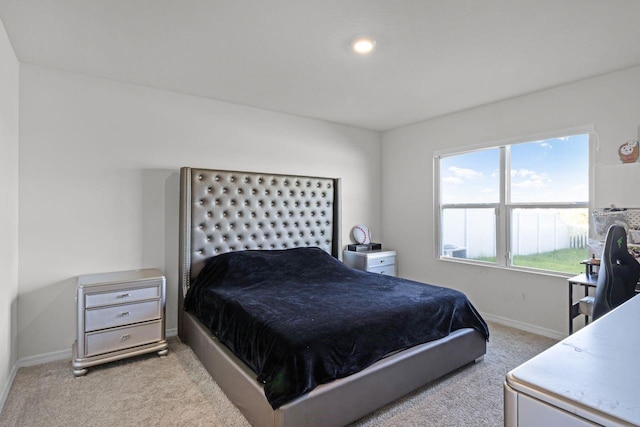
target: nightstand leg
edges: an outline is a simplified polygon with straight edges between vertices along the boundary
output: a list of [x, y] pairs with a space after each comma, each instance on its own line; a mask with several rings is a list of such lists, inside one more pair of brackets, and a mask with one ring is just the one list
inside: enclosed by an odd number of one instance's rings
[[162, 356], [166, 356], [168, 353], [168, 349], [165, 349], [158, 351], [157, 354], [162, 357]]
[[88, 370], [89, 369], [73, 369], [73, 374], [77, 377], [84, 376], [87, 374]]

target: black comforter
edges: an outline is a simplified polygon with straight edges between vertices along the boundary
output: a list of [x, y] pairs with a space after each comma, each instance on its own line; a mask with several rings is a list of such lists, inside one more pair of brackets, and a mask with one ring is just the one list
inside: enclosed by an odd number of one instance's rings
[[468, 327], [476, 329], [488, 339], [489, 332], [486, 324], [463, 293], [450, 289], [351, 269], [318, 248], [299, 248], [286, 250], [232, 252], [210, 258], [191, 286], [185, 298], [185, 309], [192, 313], [257, 374], [257, 379], [263, 383], [266, 396], [274, 409], [323, 383], [355, 373], [393, 352], [443, 337], [455, 330]]

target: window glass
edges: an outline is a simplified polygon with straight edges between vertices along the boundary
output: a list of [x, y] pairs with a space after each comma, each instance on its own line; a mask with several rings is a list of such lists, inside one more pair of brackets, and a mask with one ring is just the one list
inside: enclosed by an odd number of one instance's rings
[[499, 188], [500, 152], [498, 147], [490, 149], [483, 150], [442, 158], [440, 165], [442, 203], [446, 204], [467, 203], [497, 203], [499, 199]]
[[588, 257], [589, 203], [589, 134], [580, 134], [499, 146], [440, 157], [438, 183], [440, 203], [438, 207], [440, 256], [486, 262], [509, 267], [532, 268], [555, 272], [578, 273], [582, 271], [581, 261]]
[[510, 176], [511, 180], [511, 203], [570, 202], [586, 202], [588, 198], [588, 181], [589, 165], [588, 134], [549, 139], [527, 143], [515, 144], [511, 146]]
[[580, 265], [580, 261], [589, 257], [587, 248], [589, 223], [588, 208], [558, 209], [532, 208], [534, 209], [513, 209], [511, 217], [511, 243], [512, 265], [522, 267], [530, 267], [553, 271], [579, 274], [584, 271], [584, 266]]
[[496, 222], [495, 209], [452, 208], [454, 209], [444, 209], [442, 217], [442, 244], [441, 252], [442, 256], [494, 262], [496, 261]]

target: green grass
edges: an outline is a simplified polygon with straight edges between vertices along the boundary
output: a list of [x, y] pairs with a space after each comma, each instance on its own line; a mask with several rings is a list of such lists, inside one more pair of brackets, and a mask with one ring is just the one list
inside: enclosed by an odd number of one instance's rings
[[[584, 272], [584, 266], [579, 262], [587, 258], [588, 254], [587, 249], [564, 249], [560, 250], [530, 255], [516, 255], [513, 259], [513, 266], [520, 267], [526, 267], [552, 271], [576, 274]], [[495, 257], [482, 257], [476, 259], [482, 261], [495, 262]]]

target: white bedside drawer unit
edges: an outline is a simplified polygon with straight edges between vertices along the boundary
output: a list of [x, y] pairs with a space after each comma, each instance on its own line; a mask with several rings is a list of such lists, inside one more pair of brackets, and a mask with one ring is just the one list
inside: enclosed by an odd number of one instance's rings
[[396, 276], [397, 274], [397, 270], [396, 261], [397, 255], [395, 251], [374, 251], [366, 252], [344, 251], [343, 256], [344, 263], [349, 266], [357, 269], [385, 275]]
[[77, 339], [73, 346], [73, 359], [72, 363], [74, 375], [78, 376], [85, 375], [88, 367], [150, 352], [157, 352], [161, 357], [168, 353], [168, 345], [165, 338], [165, 278], [157, 269], [143, 269], [138, 270], [78, 276], [77, 285]]

